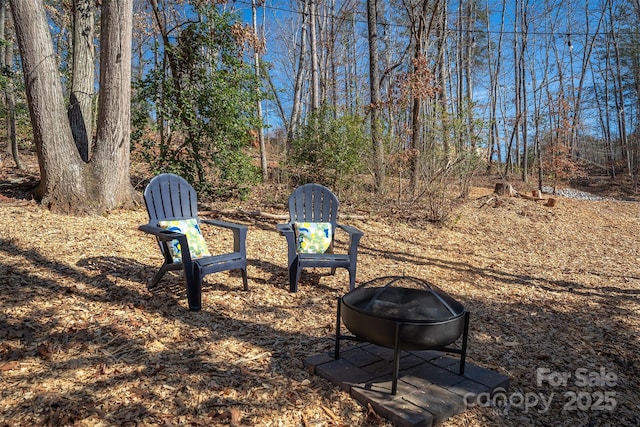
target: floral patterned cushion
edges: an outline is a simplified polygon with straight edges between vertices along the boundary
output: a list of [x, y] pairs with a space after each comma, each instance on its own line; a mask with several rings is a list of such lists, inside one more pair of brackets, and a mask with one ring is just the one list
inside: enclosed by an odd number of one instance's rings
[[[186, 235], [191, 256], [192, 259], [199, 258], [206, 256], [211, 256], [203, 237], [197, 221], [194, 217], [190, 219], [178, 220], [165, 220], [159, 221], [159, 226], [168, 229], [168, 230], [178, 232]], [[171, 245], [174, 262], [181, 262], [181, 248], [178, 240], [172, 240]]]
[[330, 222], [295, 222], [294, 226], [296, 234], [297, 244], [297, 249], [299, 253], [324, 253], [330, 246], [332, 239], [332, 226]]

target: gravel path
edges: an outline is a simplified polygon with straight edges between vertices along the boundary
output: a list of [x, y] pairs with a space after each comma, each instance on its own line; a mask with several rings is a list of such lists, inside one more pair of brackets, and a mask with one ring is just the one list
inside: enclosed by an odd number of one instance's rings
[[[586, 192], [570, 188], [561, 188], [556, 190], [555, 194], [564, 197], [582, 200], [590, 200], [594, 201], [609, 200], [609, 199]], [[542, 187], [542, 192], [546, 194], [553, 194], [553, 188], [548, 186]]]

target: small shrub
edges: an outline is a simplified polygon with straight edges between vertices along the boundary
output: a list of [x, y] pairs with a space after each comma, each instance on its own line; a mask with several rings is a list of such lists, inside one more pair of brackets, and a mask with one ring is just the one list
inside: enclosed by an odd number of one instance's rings
[[423, 187], [419, 195], [427, 207], [425, 214], [425, 219], [436, 224], [443, 224], [449, 220], [457, 205], [456, 200], [463, 199], [468, 195], [473, 178], [484, 163], [478, 154], [472, 151], [465, 151], [458, 153], [457, 157], [451, 160], [447, 155], [433, 151], [429, 157], [428, 163], [429, 167], [425, 169], [425, 174], [422, 182]]
[[333, 111], [329, 107], [324, 107], [310, 116], [308, 122], [301, 130], [299, 136], [292, 141], [289, 163], [301, 169], [304, 180], [324, 183], [333, 187], [341, 188], [347, 186], [350, 177], [360, 172], [363, 166], [362, 154], [366, 149], [368, 141], [364, 131], [362, 119], [356, 116], [348, 115], [336, 117]]

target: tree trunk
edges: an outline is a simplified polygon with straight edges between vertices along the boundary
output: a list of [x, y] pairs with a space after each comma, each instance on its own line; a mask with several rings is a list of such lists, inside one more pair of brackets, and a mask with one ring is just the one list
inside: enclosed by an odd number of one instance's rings
[[40, 171], [40, 182], [35, 191], [35, 196], [54, 210], [70, 213], [84, 213], [97, 212], [129, 204], [134, 196], [129, 177], [131, 33], [132, 17], [132, 0], [103, 0], [102, 7], [100, 102], [95, 156], [90, 163], [85, 163], [78, 152], [67, 116], [62, 86], [47, 20], [43, 1], [10, 0], [18, 43], [21, 54], [26, 86], [26, 91]]
[[83, 185], [81, 160], [74, 143], [66, 112], [56, 58], [42, 2], [10, 0], [18, 44], [20, 48], [26, 85], [26, 91], [40, 171], [40, 182], [34, 195], [45, 204], [66, 203], [65, 208], [70, 209], [88, 198]]
[[93, 136], [94, 57], [94, 0], [73, 0], [73, 71], [68, 114], [72, 132], [75, 142], [81, 157], [85, 162], [89, 161], [91, 155]]
[[131, 55], [133, 14], [132, 9], [132, 0], [103, 0], [101, 18], [100, 69], [100, 91], [95, 154], [94, 161], [94, 176], [97, 182], [97, 196], [106, 209], [128, 204], [132, 201], [133, 193], [129, 175], [130, 159], [131, 86]]
[[[449, 86], [449, 76], [446, 57], [450, 47], [447, 35], [448, 28], [447, 13], [447, 9], [446, 5], [440, 9], [438, 13], [435, 38], [437, 47], [437, 63], [435, 67], [436, 75], [436, 84], [444, 89]], [[446, 89], [435, 93], [436, 101], [439, 105], [439, 111], [436, 109], [437, 119], [442, 120], [442, 129], [447, 129], [440, 135], [443, 153], [449, 160], [452, 154], [448, 128], [450, 130], [449, 117], [447, 113], [449, 102]]]
[[522, 142], [522, 159], [520, 163], [523, 182], [528, 182], [528, 125], [528, 112], [527, 89], [527, 70], [525, 62], [525, 58], [528, 41], [528, 12], [526, 4], [521, 3], [521, 29], [522, 33], [521, 38], [521, 51], [518, 60], [519, 90], [521, 109], [520, 108], [522, 118], [521, 122]]
[[318, 43], [317, 26], [317, 0], [308, 0], [310, 16], [309, 17], [309, 26], [311, 70], [311, 111], [314, 112], [318, 110], [320, 106], [320, 79]]
[[[494, 55], [491, 43], [488, 43], [490, 71], [489, 69], [490, 88], [490, 95], [489, 120], [490, 124], [489, 141], [487, 153], [488, 158], [487, 167], [487, 171], [491, 171], [494, 159], [498, 165], [496, 169], [500, 171], [501, 154], [500, 145], [500, 133], [497, 126], [498, 120], [499, 82], [499, 77], [502, 72], [502, 55], [501, 55], [505, 23], [506, 0], [502, 0], [501, 5], [501, 18], [499, 35], [495, 53]], [[491, 20], [487, 20], [487, 25], [490, 26]]]
[[[258, 139], [260, 154], [260, 162], [262, 173], [262, 178], [265, 182], [269, 179], [268, 172], [268, 168], [266, 148], [263, 129], [261, 126], [258, 130]], [[260, 55], [259, 47], [257, 44], [254, 48], [254, 58], [255, 74], [258, 81], [260, 81], [261, 74]], [[256, 0], [252, 0], [252, 20], [254, 35], [257, 41], [259, 38], [257, 20], [257, 7]], [[257, 109], [256, 115], [257, 114], [260, 123], [263, 123], [263, 118], [262, 101], [258, 98], [256, 107]], [[260, 91], [260, 88], [256, 86], [256, 91]]]
[[[622, 74], [622, 69], [619, 45], [617, 36], [615, 31], [611, 31], [614, 57], [615, 63], [615, 67], [611, 67], [615, 70], [613, 78], [615, 91], [616, 120], [618, 124], [620, 145], [623, 147], [629, 147], [629, 139], [627, 133], [627, 127], [625, 110], [624, 108], [625, 102], [624, 98], [625, 96], [623, 87], [624, 85]], [[612, 178], [615, 178], [615, 159], [611, 160], [612, 165], [611, 174]], [[633, 172], [633, 167], [630, 162], [630, 172]], [[633, 68], [637, 70], [637, 65], [635, 63]]]
[[385, 174], [385, 168], [384, 145], [382, 139], [382, 135], [380, 119], [380, 110], [382, 106], [380, 90], [379, 63], [379, 55], [377, 43], [378, 38], [377, 21], [377, 0], [367, 0], [368, 24], [369, 54], [370, 80], [370, 101], [371, 133], [373, 149], [374, 173], [374, 191], [378, 193], [382, 192], [384, 184]]
[[464, 117], [465, 131], [459, 144], [460, 151], [458, 155], [469, 148], [475, 151], [473, 104], [474, 97], [473, 92], [472, 64], [474, 55], [473, 48], [475, 33], [472, 31], [477, 20], [476, 4], [472, 1], [468, 1], [465, 5], [466, 12], [463, 19], [466, 30], [463, 35], [463, 62], [459, 65], [463, 67], [464, 95], [460, 94], [459, 96], [463, 101], [463, 107], [460, 111], [464, 111]]
[[300, 44], [299, 57], [294, 84], [293, 102], [289, 124], [287, 131], [287, 152], [291, 144], [292, 140], [297, 137], [298, 128], [301, 123], [302, 109], [302, 97], [304, 78], [307, 73], [306, 69], [307, 39], [307, 25], [309, 6], [307, 1], [305, 1], [302, 16], [302, 20], [300, 34]]
[[[519, 121], [522, 115], [521, 79], [524, 77], [521, 74], [521, 64], [523, 52], [525, 51], [523, 36], [520, 30], [522, 25], [522, 21], [520, 13], [522, 6], [522, 0], [516, 0], [514, 8], [516, 9], [516, 20], [514, 20], [514, 30], [513, 51], [514, 65], [513, 69], [514, 75], [514, 103], [516, 120]], [[520, 165], [520, 125], [515, 125], [513, 131], [506, 160], [507, 161], [504, 174], [506, 177], [509, 170], [516, 172]], [[515, 147], [512, 146], [515, 141]]]
[[[584, 30], [584, 47], [582, 53], [581, 64], [577, 88], [573, 83], [572, 85], [573, 113], [571, 127], [571, 156], [575, 159], [578, 139], [578, 133], [582, 119], [584, 86], [588, 78], [589, 64], [597, 42], [601, 37], [601, 28], [605, 20], [607, 6], [609, 2], [602, 2], [600, 12], [595, 31], [590, 28], [591, 19], [589, 14], [593, 13], [593, 8], [589, 7], [588, 3], [585, 4], [585, 21], [586, 27]], [[626, 125], [624, 125], [621, 137], [626, 139]], [[574, 76], [572, 71], [572, 82]]]
[[[421, 153], [421, 149], [423, 138], [422, 128], [423, 124], [421, 112], [424, 102], [418, 94], [413, 94], [411, 113], [411, 135], [410, 146], [413, 152], [409, 162], [409, 192], [413, 195], [417, 191], [418, 177], [419, 157], [418, 153]], [[413, 57], [415, 61], [414, 70], [416, 68], [420, 58], [423, 54], [423, 47], [431, 29], [431, 24], [428, 29], [426, 23], [429, 1], [423, 0], [421, 5], [420, 14], [415, 20], [417, 27], [412, 33], [414, 40], [414, 52]], [[438, 10], [438, 0], [436, 0], [431, 17], [431, 23]]]
[[[6, 104], [6, 111], [7, 134], [11, 152], [16, 168], [23, 171], [25, 168], [21, 160], [18, 148], [17, 140], [16, 119], [16, 110], [13, 77], [7, 77], [4, 93]], [[13, 42], [8, 33], [6, 24], [7, 14], [7, 0], [0, 0], [0, 24], [2, 28], [0, 31], [0, 37], [9, 43], [0, 47], [0, 62], [7, 70], [13, 70]]]

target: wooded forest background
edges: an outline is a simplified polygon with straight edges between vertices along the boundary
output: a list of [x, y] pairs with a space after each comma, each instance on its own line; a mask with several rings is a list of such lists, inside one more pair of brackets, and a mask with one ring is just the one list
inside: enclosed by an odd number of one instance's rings
[[[105, 82], [127, 76], [126, 71], [103, 80], [108, 63], [119, 62], [122, 43], [103, 44], [106, 37], [124, 29], [106, 26], [105, 11], [112, 10], [133, 22], [131, 45], [131, 113], [111, 104], [110, 112], [131, 124], [122, 128], [134, 160], [147, 164], [150, 172], [171, 171], [183, 175], [201, 190], [221, 197], [243, 197], [257, 181], [288, 178], [323, 182], [339, 188], [355, 185], [359, 176], [372, 177], [372, 192], [388, 191], [387, 177], [406, 178], [409, 184], [394, 186], [393, 191], [438, 199], [451, 192], [450, 182], [456, 182], [455, 193], [465, 194], [470, 177], [480, 171], [556, 187], [589, 170], [614, 177], [623, 172], [638, 182], [638, 134], [640, 86], [640, 5], [639, 1], [601, 0], [596, 2], [565, 0], [543, 1], [343, 0], [268, 1], [130, 0], [124, 1], [46, 0], [28, 13], [46, 13], [56, 67], [64, 98], [77, 157], [86, 165], [94, 161], [101, 145], [100, 114]], [[28, 114], [31, 79], [25, 79], [27, 37], [21, 46], [19, 21], [25, 22], [27, 6], [18, 1], [0, 0], [3, 74], [1, 80], [7, 143], [17, 167], [22, 167], [19, 152], [37, 147], [41, 173], [46, 169], [47, 133], [55, 131]], [[129, 158], [119, 154], [115, 167], [128, 173]], [[101, 203], [106, 207], [126, 203], [127, 195]], [[56, 197], [41, 184], [40, 196], [51, 201]], [[104, 117], [103, 126], [113, 122]]]

